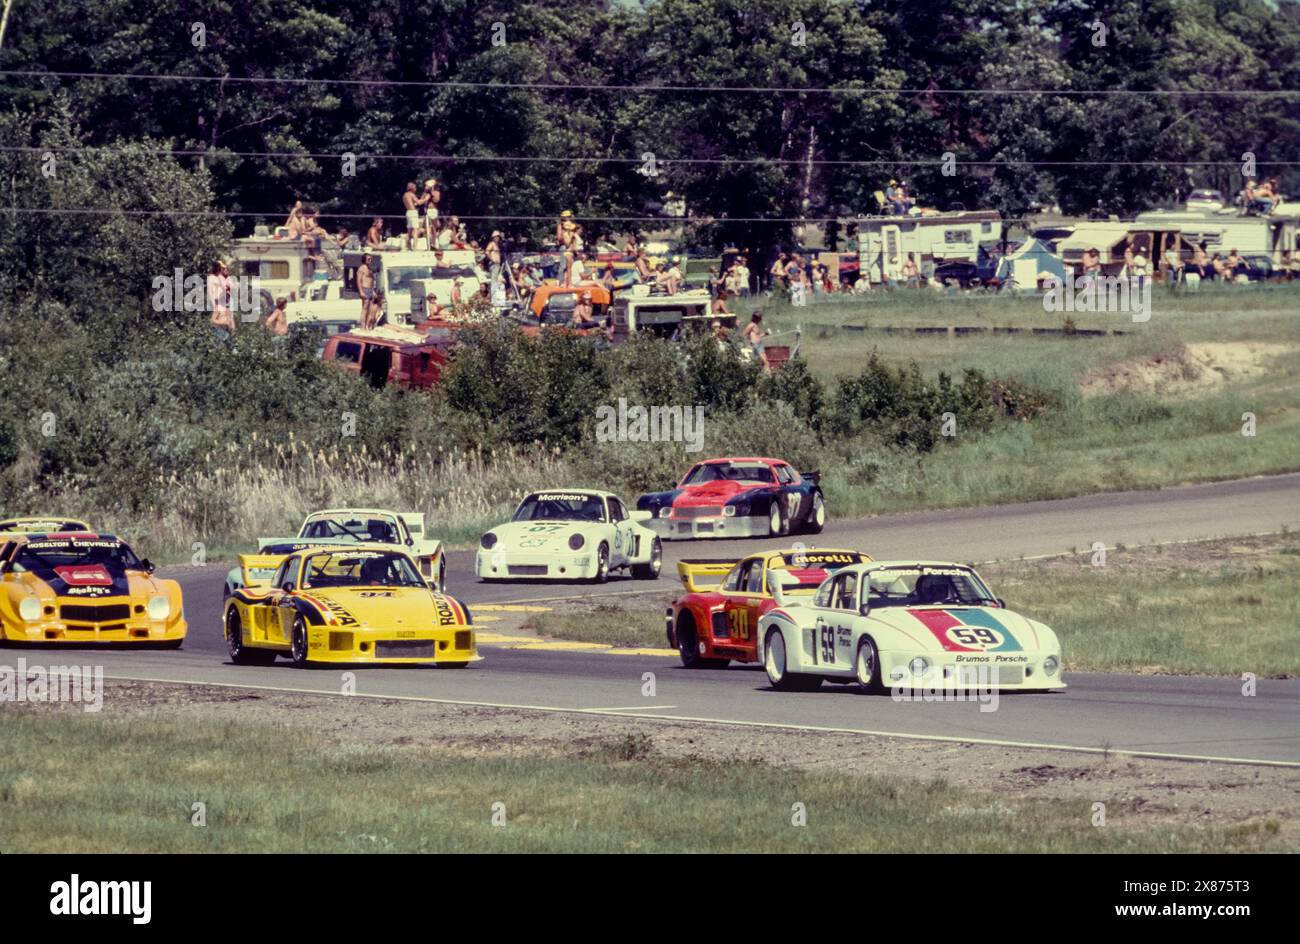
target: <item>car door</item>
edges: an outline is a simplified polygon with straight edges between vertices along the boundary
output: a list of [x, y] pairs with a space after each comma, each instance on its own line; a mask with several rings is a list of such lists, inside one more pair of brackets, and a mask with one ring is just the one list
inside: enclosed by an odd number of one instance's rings
[[275, 635], [268, 635], [268, 641], [288, 644], [291, 638], [293, 623], [298, 611], [295, 602], [295, 592], [300, 585], [302, 564], [306, 558], [296, 555], [287, 559], [281, 570], [277, 575], [278, 582], [274, 584], [276, 591], [273, 616], [269, 617], [268, 632]]
[[749, 647], [753, 645], [756, 632], [758, 615], [764, 598], [764, 561], [760, 556], [741, 561], [734, 591], [727, 592], [724, 587], [725, 602], [722, 614], [728, 637], [734, 645]]
[[815, 627], [815, 659], [821, 670], [829, 674], [846, 674], [852, 670], [852, 640], [853, 622], [858, 614], [857, 606], [859, 575], [856, 571], [848, 571], [836, 575], [831, 581], [829, 594], [824, 597], [820, 594], [817, 601]]
[[635, 528], [620, 500], [611, 496], [607, 501], [609, 520], [614, 531], [614, 547], [611, 552], [611, 567], [627, 565], [630, 561], [633, 553], [635, 538]]
[[791, 467], [783, 463], [777, 463], [774, 469], [777, 480], [781, 488], [781, 496], [789, 528], [793, 530], [802, 523], [809, 510], [810, 500], [801, 478]]

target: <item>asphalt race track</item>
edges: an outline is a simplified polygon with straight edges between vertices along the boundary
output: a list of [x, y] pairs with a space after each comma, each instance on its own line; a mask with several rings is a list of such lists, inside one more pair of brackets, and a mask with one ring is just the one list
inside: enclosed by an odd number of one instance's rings
[[[903, 702], [862, 693], [856, 686], [824, 685], [819, 693], [774, 693], [760, 668], [686, 671], [672, 655], [497, 648], [483, 645], [484, 660], [460, 673], [429, 668], [361, 668], [356, 670], [356, 697], [397, 697], [489, 705], [884, 734], [952, 740], [1300, 766], [1300, 679], [1260, 680], [1255, 697], [1242, 696], [1240, 679], [1067, 673], [1068, 691], [1047, 695], [1002, 696], [992, 712], [973, 702]], [[879, 559], [910, 557], [980, 561], [1088, 550], [1095, 542], [1128, 546], [1279, 531], [1300, 526], [1300, 473], [1154, 491], [1107, 494], [1050, 502], [830, 522], [822, 536], [801, 538], [810, 545], [859, 547]], [[340, 670], [296, 670], [286, 665], [238, 668], [227, 663], [220, 628], [221, 594], [227, 564], [166, 569], [182, 582], [190, 628], [183, 651], [94, 651], [93, 658], [109, 678], [234, 685], [338, 694]], [[484, 585], [474, 581], [472, 551], [450, 554], [448, 591], [469, 604], [552, 600], [565, 597], [666, 590], [675, 584], [675, 562], [683, 557], [737, 557], [751, 549], [791, 543], [787, 541], [670, 542], [665, 546], [664, 576], [655, 584], [621, 578], [601, 587], [543, 584]], [[87, 659], [66, 649], [0, 650], [0, 663], [63, 664]], [[646, 673], [654, 673], [654, 697], [642, 695]]]

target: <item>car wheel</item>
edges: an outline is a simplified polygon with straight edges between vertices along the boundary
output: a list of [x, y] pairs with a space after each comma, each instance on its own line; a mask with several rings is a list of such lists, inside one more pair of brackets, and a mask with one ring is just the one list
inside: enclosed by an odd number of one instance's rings
[[607, 582], [609, 575], [609, 552], [608, 545], [602, 542], [599, 546], [597, 553], [597, 571], [595, 576], [593, 582], [602, 584]]
[[819, 676], [802, 675], [789, 672], [787, 666], [787, 652], [783, 634], [779, 628], [772, 628], [768, 633], [765, 642], [764, 667], [773, 688], [780, 691], [814, 691], [820, 687], [822, 680]]
[[308, 654], [309, 648], [307, 626], [300, 615], [294, 618], [290, 641], [291, 647], [290, 652], [293, 663], [296, 667], [307, 667], [309, 658]]
[[809, 533], [817, 534], [822, 532], [826, 519], [826, 513], [824, 499], [820, 492], [814, 492], [813, 502], [805, 530]]
[[871, 693], [876, 694], [883, 691], [881, 676], [881, 668], [878, 650], [873, 640], [868, 636], [864, 636], [859, 643], [855, 659], [855, 672], [858, 683]]
[[633, 576], [637, 579], [657, 579], [661, 573], [662, 563], [662, 545], [659, 538], [655, 537], [652, 544], [650, 560], [646, 563], [633, 565], [631, 569]]
[[784, 513], [783, 504], [779, 498], [772, 501], [768, 518], [770, 536], [780, 536], [785, 534], [786, 528], [786, 523]]
[[226, 625], [226, 638], [228, 653], [232, 663], [238, 665], [270, 665], [275, 659], [275, 652], [253, 648], [244, 645], [242, 641], [242, 624], [236, 607], [230, 607], [227, 612]]
[[678, 653], [683, 666], [689, 669], [718, 668], [725, 667], [729, 661], [725, 659], [712, 659], [701, 657], [695, 624], [693, 618], [688, 614], [684, 614], [678, 621], [676, 634]]

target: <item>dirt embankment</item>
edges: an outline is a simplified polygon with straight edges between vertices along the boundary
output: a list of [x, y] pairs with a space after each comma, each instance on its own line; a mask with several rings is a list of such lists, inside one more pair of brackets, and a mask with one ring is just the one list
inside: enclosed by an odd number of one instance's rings
[[1289, 344], [1253, 341], [1203, 342], [1183, 344], [1167, 352], [1110, 364], [1087, 373], [1081, 383], [1083, 395], [1090, 396], [1124, 392], [1164, 395], [1189, 395], [1211, 391], [1231, 381], [1247, 380], [1265, 373], [1272, 358], [1291, 352], [1294, 348]]

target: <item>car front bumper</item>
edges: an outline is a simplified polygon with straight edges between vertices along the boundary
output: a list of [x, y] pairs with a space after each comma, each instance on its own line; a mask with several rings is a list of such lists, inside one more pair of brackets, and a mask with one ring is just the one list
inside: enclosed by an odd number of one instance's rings
[[469, 626], [461, 626], [420, 630], [359, 627], [344, 628], [325, 625], [311, 627], [308, 634], [308, 661], [338, 663], [429, 664], [475, 662], [482, 658], [477, 652], [475, 630]]
[[[1059, 653], [1038, 652], [1034, 653], [1019, 652], [1012, 654], [919, 653], [912, 651], [888, 651], [881, 653], [882, 680], [885, 687], [906, 690], [920, 690], [936, 688], [946, 690], [975, 689], [1022, 690], [1064, 689], [1066, 685], [1062, 678]], [[1056, 671], [1048, 675], [1044, 667], [1044, 662], [1050, 655], [1058, 659]], [[926, 659], [926, 668], [914, 673], [911, 663], [916, 658]]]
[[770, 536], [770, 525], [767, 516], [736, 516], [714, 515], [710, 516], [687, 518], [683, 517], [655, 518], [645, 521], [644, 525], [653, 531], [664, 540], [691, 540], [696, 539], [764, 537]]
[[596, 547], [585, 547], [579, 552], [561, 553], [513, 550], [505, 550], [499, 546], [491, 550], [479, 549], [476, 554], [475, 571], [477, 578], [485, 580], [546, 580], [567, 581], [593, 579], [597, 574]]
[[0, 622], [0, 638], [7, 644], [65, 645], [71, 647], [82, 645], [105, 644], [141, 645], [174, 642], [186, 638], [187, 623], [182, 617], [168, 620], [132, 619], [108, 623], [83, 623], [52, 620], [13, 623], [7, 620]]

